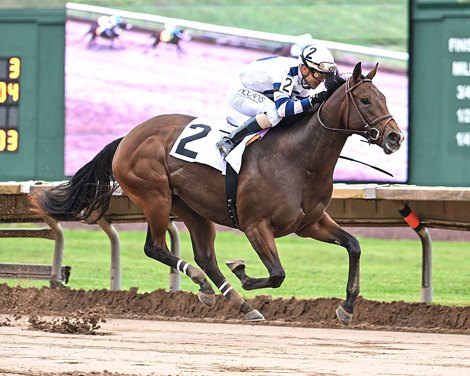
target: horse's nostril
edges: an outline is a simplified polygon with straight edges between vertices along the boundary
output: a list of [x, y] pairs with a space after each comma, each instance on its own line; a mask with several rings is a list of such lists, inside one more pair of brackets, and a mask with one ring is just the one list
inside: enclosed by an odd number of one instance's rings
[[387, 137], [391, 142], [396, 143], [400, 142], [401, 138], [400, 134], [399, 134], [395, 132], [392, 132], [388, 133]]

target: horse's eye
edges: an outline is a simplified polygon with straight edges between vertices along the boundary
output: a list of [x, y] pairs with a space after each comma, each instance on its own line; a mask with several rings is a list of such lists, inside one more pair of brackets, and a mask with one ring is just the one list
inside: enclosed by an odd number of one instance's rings
[[364, 104], [370, 104], [370, 102], [368, 98], [361, 98], [361, 102]]

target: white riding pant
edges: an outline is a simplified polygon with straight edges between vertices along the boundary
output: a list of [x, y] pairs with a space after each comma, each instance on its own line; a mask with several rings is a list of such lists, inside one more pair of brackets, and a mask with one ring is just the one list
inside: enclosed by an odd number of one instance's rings
[[274, 101], [262, 94], [247, 88], [238, 79], [231, 84], [228, 90], [228, 103], [230, 107], [243, 114], [250, 117], [253, 117], [260, 114], [265, 114], [271, 124], [267, 127], [273, 127], [279, 123], [282, 119], [278, 113]]

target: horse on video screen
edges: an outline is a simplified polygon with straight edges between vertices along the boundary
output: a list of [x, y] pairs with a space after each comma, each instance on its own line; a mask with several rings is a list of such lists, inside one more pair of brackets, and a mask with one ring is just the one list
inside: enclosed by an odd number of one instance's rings
[[87, 44], [87, 47], [90, 48], [96, 46], [96, 39], [99, 37], [110, 41], [109, 48], [114, 48], [114, 41], [122, 34], [123, 30], [128, 30], [132, 28], [131, 24], [124, 22], [122, 18], [118, 16], [102, 16], [93, 24], [83, 37], [84, 39], [88, 34], [92, 35]]
[[191, 37], [186, 30], [178, 27], [169, 26], [165, 26], [164, 30], [160, 30], [152, 33], [149, 37], [153, 39], [153, 41], [151, 45], [145, 49], [145, 53], [152, 49], [156, 49], [161, 42], [174, 45], [178, 54], [185, 53], [180, 44], [181, 41], [187, 41], [191, 40]]
[[[236, 197], [239, 229], [245, 234], [269, 273], [268, 277], [254, 278], [246, 274], [244, 261], [238, 260], [226, 263], [246, 290], [280, 287], [286, 276], [276, 248], [275, 238], [293, 234], [339, 245], [345, 248], [349, 256], [349, 268], [346, 287], [346, 299], [335, 312], [342, 323], [349, 324], [352, 318], [354, 304], [359, 292], [359, 270], [361, 249], [358, 240], [339, 226], [327, 213], [333, 190], [333, 171], [344, 145], [350, 135], [357, 134], [391, 154], [399, 149], [404, 137], [386, 105], [386, 98], [372, 82], [377, 70], [377, 64], [366, 76], [362, 75], [361, 63], [357, 63], [351, 76], [347, 78], [337, 75], [326, 80], [325, 85], [332, 94], [316, 111], [302, 116], [291, 123], [280, 124], [268, 132], [263, 139], [248, 146], [243, 155]], [[81, 220], [96, 216], [101, 218], [107, 210], [116, 181], [132, 201], [142, 209], [149, 224], [144, 249], [146, 255], [186, 274], [200, 287], [198, 295], [202, 303], [212, 307], [215, 303], [215, 293], [206, 275], [222, 293], [232, 307], [243, 314], [246, 320], [263, 320], [263, 315], [247, 303], [225, 278], [218, 266], [214, 246], [216, 233], [215, 224], [237, 228], [227, 209], [225, 178], [218, 170], [204, 164], [187, 162], [170, 155], [170, 151], [185, 127], [196, 118], [186, 115], [168, 114], [154, 117], [137, 126], [124, 137], [111, 142], [67, 182], [54, 188], [36, 193], [31, 201], [39, 214], [61, 220]], [[166, 243], [166, 232], [170, 214], [178, 216], [185, 224], [191, 237], [195, 261], [200, 269], [177, 257], [170, 252]], [[210, 131], [210, 126], [195, 121], [196, 138]]]

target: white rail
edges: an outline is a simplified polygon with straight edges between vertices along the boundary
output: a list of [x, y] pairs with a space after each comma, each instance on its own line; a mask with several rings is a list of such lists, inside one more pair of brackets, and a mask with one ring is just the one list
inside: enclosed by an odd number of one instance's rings
[[[222, 26], [187, 20], [171, 18], [160, 16], [120, 10], [105, 7], [74, 3], [66, 3], [66, 10], [107, 15], [118, 15], [124, 18], [156, 23], [163, 24], [167, 23], [190, 29], [211, 33], [225, 35], [229, 35], [241, 38], [254, 39], [272, 42], [278, 42], [290, 44], [294, 44], [298, 41], [299, 36], [276, 34], [232, 27]], [[317, 39], [312, 39], [312, 42], [320, 43], [332, 50], [363, 55], [379, 57], [402, 61], [407, 61], [409, 57], [408, 53], [341, 43]]]
[[[422, 302], [432, 303], [432, 241], [427, 229], [428, 227], [465, 230], [470, 232], [470, 187], [429, 187], [401, 185], [379, 185], [373, 184], [361, 185], [335, 184], [328, 212], [341, 226], [382, 227], [409, 225], [419, 236], [422, 246], [422, 284], [421, 288]], [[34, 229], [24, 229], [20, 232], [9, 229], [0, 229], [0, 237], [25, 237], [25, 230], [29, 237], [55, 239], [55, 251], [51, 270], [47, 269], [51, 274], [51, 285], [57, 285], [61, 282], [59, 278], [64, 250], [63, 230], [60, 224], [48, 218], [42, 218], [30, 210], [30, 193], [37, 190], [50, 189], [61, 182], [46, 183], [29, 181], [31, 182], [16, 182], [0, 183], [0, 223], [33, 223], [42, 222], [46, 219], [51, 231], [34, 231]], [[98, 223], [110, 238], [111, 252], [111, 270], [110, 285], [111, 290], [119, 290], [121, 286], [119, 237], [112, 223], [134, 223], [147, 221], [141, 209], [131, 202], [127, 196], [118, 190], [112, 197], [110, 208], [106, 214]], [[179, 231], [174, 222], [179, 219], [172, 216], [167, 229], [171, 239], [171, 250], [178, 258], [180, 251]], [[179, 273], [172, 269], [170, 273], [170, 290], [176, 292], [179, 288]]]

